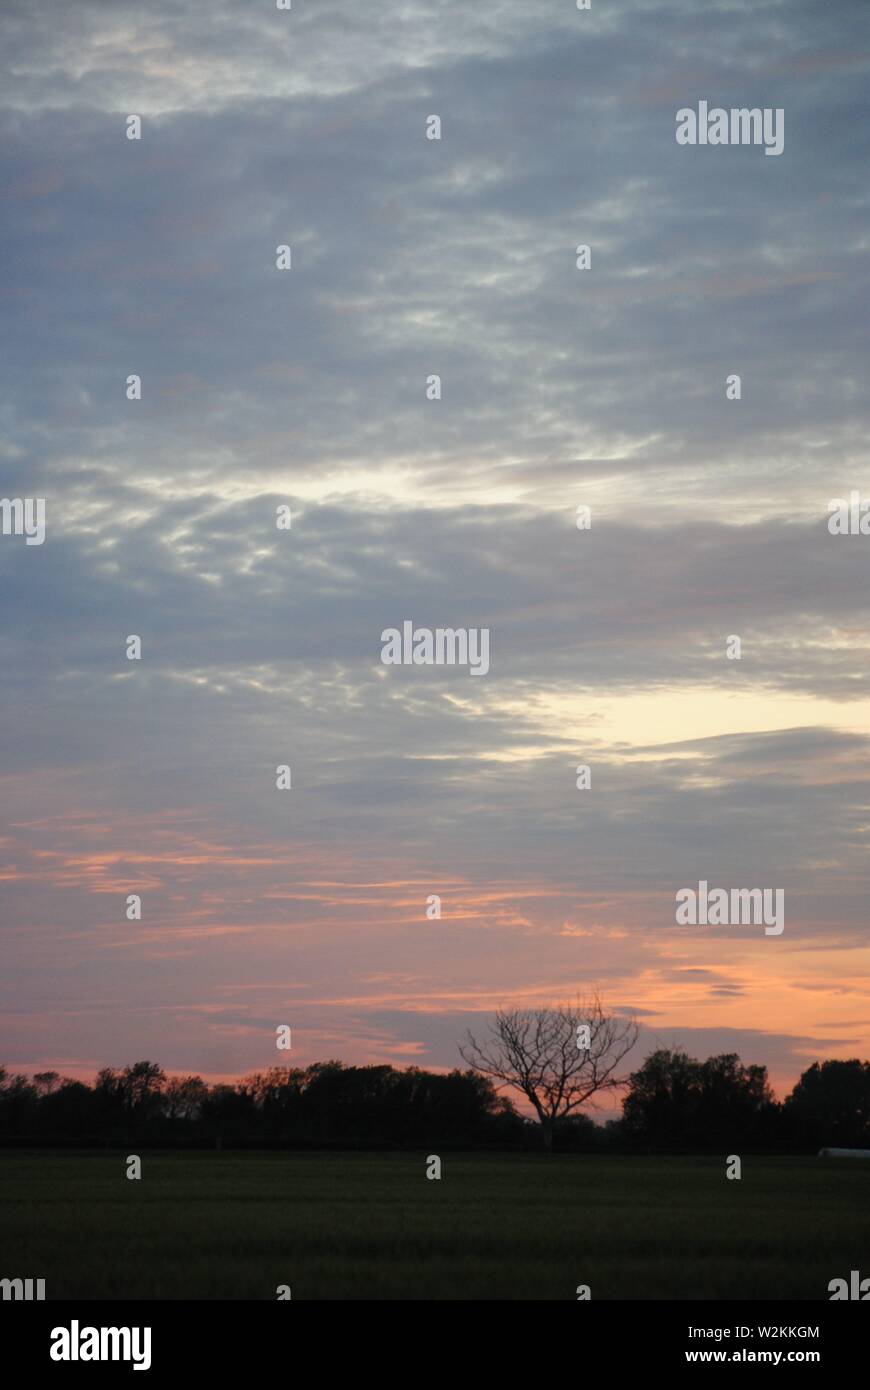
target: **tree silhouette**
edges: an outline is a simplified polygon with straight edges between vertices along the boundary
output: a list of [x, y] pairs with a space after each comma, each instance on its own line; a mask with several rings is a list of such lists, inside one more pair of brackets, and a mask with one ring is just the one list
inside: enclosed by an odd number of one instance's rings
[[179, 1121], [194, 1121], [199, 1119], [205, 1102], [208, 1096], [208, 1086], [200, 1077], [189, 1075], [182, 1077], [171, 1077], [162, 1088], [161, 1112], [170, 1122]]
[[[511, 1087], [525, 1096], [537, 1115], [546, 1146], [575, 1151], [731, 1151], [737, 1143], [755, 1152], [776, 1149], [815, 1151], [822, 1145], [870, 1147], [870, 1061], [834, 1060], [811, 1065], [782, 1106], [774, 1100], [764, 1066], [744, 1065], [735, 1053], [698, 1060], [679, 1050], [655, 1049], [625, 1081], [618, 1074], [619, 1062], [635, 1039], [634, 1024], [608, 1016], [595, 995], [586, 1005], [500, 1012], [491, 1037], [481, 1046], [472, 1037], [462, 1051], [472, 1069], [439, 1074], [413, 1066], [398, 1070], [387, 1064], [352, 1066], [333, 1059], [299, 1068], [274, 1067], [232, 1084], [208, 1084], [196, 1075], [167, 1077], [157, 1064], [145, 1061], [101, 1070], [92, 1086], [49, 1072], [13, 1075], [0, 1065], [0, 1145], [125, 1143], [233, 1146], [430, 1148], [435, 1145], [526, 1149], [538, 1142], [538, 1127], [500, 1092]], [[622, 1119], [598, 1126], [580, 1108], [601, 1092], [625, 1085]], [[589, 1030], [588, 1047], [576, 1045], [583, 1027]]]
[[815, 1063], [803, 1073], [785, 1103], [786, 1118], [797, 1130], [799, 1135], [815, 1147], [819, 1144], [864, 1147], [870, 1146], [870, 1063], [854, 1059], [846, 1060], [832, 1059], [819, 1064]]
[[498, 1083], [520, 1092], [531, 1104], [541, 1124], [545, 1148], [552, 1149], [554, 1126], [599, 1094], [623, 1086], [626, 1080], [616, 1075], [617, 1066], [637, 1041], [637, 1027], [633, 1020], [607, 1013], [596, 990], [585, 1001], [537, 1009], [498, 1009], [488, 1038], [480, 1044], [470, 1032], [459, 1052], [469, 1066]]
[[744, 1065], [736, 1054], [722, 1054], [701, 1062], [680, 1050], [659, 1049], [647, 1056], [639, 1070], [632, 1074], [623, 1104], [622, 1132], [631, 1141], [658, 1149], [676, 1148], [702, 1150], [740, 1142], [752, 1142], [772, 1135], [777, 1110], [764, 1066]]

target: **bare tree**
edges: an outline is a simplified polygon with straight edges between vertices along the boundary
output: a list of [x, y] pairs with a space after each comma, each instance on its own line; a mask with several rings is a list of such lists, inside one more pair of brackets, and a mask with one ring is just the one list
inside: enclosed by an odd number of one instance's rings
[[597, 1094], [623, 1086], [628, 1079], [615, 1075], [620, 1062], [635, 1044], [638, 1032], [636, 1022], [607, 1013], [596, 990], [586, 1000], [539, 1009], [498, 1009], [488, 1038], [479, 1044], [470, 1031], [460, 1053], [469, 1066], [499, 1083], [522, 1093], [532, 1105], [541, 1124], [546, 1149], [552, 1148], [554, 1124], [578, 1109]]

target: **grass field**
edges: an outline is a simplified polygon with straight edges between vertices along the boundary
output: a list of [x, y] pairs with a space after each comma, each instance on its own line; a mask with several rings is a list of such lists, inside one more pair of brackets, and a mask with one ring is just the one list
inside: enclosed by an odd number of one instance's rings
[[444, 1154], [442, 1180], [426, 1180], [424, 1154], [154, 1154], [144, 1151], [142, 1181], [127, 1181], [124, 1154], [0, 1154], [0, 1277], [45, 1277], [47, 1298], [275, 1298], [278, 1284], [290, 1285], [293, 1299], [570, 1299], [580, 1283], [590, 1284], [592, 1299], [828, 1298], [828, 1281], [855, 1268], [870, 1276], [870, 1164], [785, 1158], [745, 1158], [742, 1181], [727, 1181], [724, 1159]]

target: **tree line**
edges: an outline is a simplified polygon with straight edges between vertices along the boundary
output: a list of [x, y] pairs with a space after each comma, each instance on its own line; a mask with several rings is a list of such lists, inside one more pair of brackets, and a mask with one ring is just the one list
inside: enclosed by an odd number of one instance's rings
[[[522, 1114], [496, 1081], [473, 1067], [444, 1074], [387, 1065], [352, 1066], [333, 1060], [301, 1068], [275, 1067], [232, 1084], [208, 1084], [198, 1076], [168, 1076], [157, 1063], [141, 1061], [122, 1068], [103, 1068], [91, 1085], [47, 1071], [29, 1077], [0, 1069], [0, 1142], [10, 1145], [68, 1143], [83, 1146], [137, 1141], [170, 1145], [317, 1147], [342, 1146], [408, 1148], [431, 1144], [446, 1147], [540, 1148], [543, 1125]], [[555, 1149], [594, 1152], [720, 1152], [724, 1150], [814, 1152], [824, 1145], [870, 1148], [870, 1061], [830, 1060], [810, 1065], [783, 1102], [774, 1097], [763, 1065], [744, 1065], [735, 1053], [698, 1060], [679, 1050], [658, 1049], [620, 1083], [623, 1091], [621, 1117], [599, 1125], [579, 1107], [550, 1121], [549, 1141]]]

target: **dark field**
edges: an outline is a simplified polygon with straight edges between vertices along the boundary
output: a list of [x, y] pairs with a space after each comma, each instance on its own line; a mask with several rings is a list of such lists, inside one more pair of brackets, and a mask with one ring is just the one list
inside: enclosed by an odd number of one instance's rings
[[44, 1277], [49, 1298], [274, 1299], [279, 1284], [288, 1284], [295, 1299], [575, 1299], [577, 1284], [590, 1284], [593, 1299], [828, 1298], [828, 1281], [855, 1268], [870, 1276], [870, 1164], [787, 1158], [745, 1158], [742, 1181], [726, 1181], [724, 1159], [444, 1154], [442, 1181], [426, 1180], [424, 1154], [154, 1154], [144, 1151], [142, 1181], [127, 1181], [125, 1154], [17, 1154], [0, 1156], [0, 1277]]

